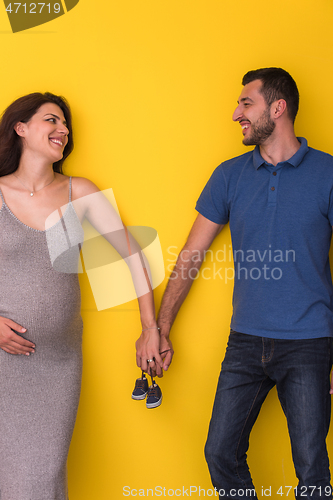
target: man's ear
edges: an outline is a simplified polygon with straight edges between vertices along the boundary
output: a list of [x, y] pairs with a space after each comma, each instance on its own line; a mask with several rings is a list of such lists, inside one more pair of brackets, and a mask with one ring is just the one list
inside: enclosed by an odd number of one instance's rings
[[280, 99], [272, 103], [271, 108], [272, 118], [274, 119], [278, 118], [285, 112], [287, 107], [286, 102], [284, 99]]
[[14, 127], [14, 129], [18, 136], [24, 137], [25, 133], [25, 124], [22, 122], [18, 122]]

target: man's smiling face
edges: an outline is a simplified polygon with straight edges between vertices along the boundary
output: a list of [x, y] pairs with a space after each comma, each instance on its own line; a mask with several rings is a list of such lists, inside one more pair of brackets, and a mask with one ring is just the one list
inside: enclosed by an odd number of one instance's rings
[[233, 114], [233, 120], [239, 122], [242, 128], [244, 145], [262, 145], [271, 135], [275, 128], [275, 123], [272, 119], [270, 113], [270, 108], [267, 104], [264, 97], [260, 91], [262, 84], [261, 80], [255, 80], [244, 86], [238, 101], [238, 105]]

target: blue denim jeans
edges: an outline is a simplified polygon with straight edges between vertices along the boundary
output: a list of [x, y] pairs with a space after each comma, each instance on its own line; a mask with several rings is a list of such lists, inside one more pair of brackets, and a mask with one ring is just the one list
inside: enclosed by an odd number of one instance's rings
[[259, 337], [231, 331], [219, 379], [207, 441], [205, 448], [205, 453], [213, 484], [217, 490], [221, 490], [220, 498], [228, 497], [237, 500], [246, 498], [257, 499], [246, 459], [250, 432], [258, 416], [262, 404], [271, 388], [276, 385], [279, 399], [287, 420], [292, 449], [293, 460], [299, 484], [294, 493], [297, 500], [317, 500], [331, 499], [329, 463], [326, 446], [326, 440], [330, 419], [330, 386], [329, 375], [331, 366], [332, 340], [327, 337], [303, 340], [279, 340]]

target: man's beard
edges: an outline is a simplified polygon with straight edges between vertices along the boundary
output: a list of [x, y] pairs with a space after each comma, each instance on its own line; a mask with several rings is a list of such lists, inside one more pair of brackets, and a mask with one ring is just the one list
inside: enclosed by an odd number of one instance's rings
[[248, 137], [244, 137], [243, 142], [244, 145], [252, 146], [253, 145], [260, 145], [267, 139], [268, 139], [273, 132], [275, 128], [275, 122], [271, 119], [269, 109], [267, 109], [257, 121], [255, 124], [251, 122], [251, 133]]

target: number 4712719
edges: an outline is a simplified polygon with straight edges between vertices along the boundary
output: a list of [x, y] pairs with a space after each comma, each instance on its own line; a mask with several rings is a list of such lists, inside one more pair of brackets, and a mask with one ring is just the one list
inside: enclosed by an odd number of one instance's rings
[[9, 3], [6, 9], [7, 12], [17, 14], [20, 8], [21, 13], [26, 13], [31, 14], [42, 13], [44, 6], [46, 11], [51, 14], [51, 10], [56, 14], [60, 13], [61, 7], [60, 3], [47, 3], [49, 4], [43, 3], [29, 3], [31, 4], [23, 3]]
[[281, 496], [288, 496], [291, 491], [296, 494], [294, 495], [296, 496], [308, 498], [311, 497], [316, 493], [321, 497], [327, 497], [332, 498], [332, 489], [329, 485], [324, 487], [318, 486], [308, 486], [302, 485], [304, 486], [297, 486], [293, 488], [292, 486], [284, 486], [284, 490], [282, 486], [278, 489], [277, 494]]

